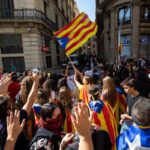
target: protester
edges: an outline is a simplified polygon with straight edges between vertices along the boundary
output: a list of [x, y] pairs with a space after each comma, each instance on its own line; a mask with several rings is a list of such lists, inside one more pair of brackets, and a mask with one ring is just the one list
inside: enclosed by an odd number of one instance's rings
[[121, 134], [117, 139], [117, 148], [118, 150], [129, 149], [134, 150], [138, 149], [142, 150], [150, 149], [150, 115], [150, 99], [148, 99], [140, 97], [139, 99], [134, 105], [132, 109], [132, 112], [133, 126], [130, 126], [128, 130]]
[[[6, 120], [7, 114], [9, 114], [12, 109], [12, 104], [13, 104], [11, 99], [10, 98], [10, 97], [2, 95], [1, 97], [0, 95], [0, 121], [1, 127], [0, 134], [2, 139], [3, 139], [0, 144], [1, 148], [2, 149], [3, 149], [5, 142], [7, 134], [6, 127]], [[27, 100], [26, 102], [23, 106], [20, 112], [20, 121], [22, 122], [23, 119], [27, 120], [32, 108], [32, 106], [37, 96], [38, 82], [38, 76], [33, 74], [32, 76], [33, 84], [30, 92], [27, 98]], [[18, 138], [16, 143], [15, 148], [16, 150], [21, 149], [26, 150], [28, 146], [29, 142], [24, 132], [21, 132], [21, 133]], [[5, 89], [7, 89], [6, 87]]]
[[[16, 96], [16, 100], [15, 105], [18, 110], [21, 110], [24, 105], [27, 101], [28, 96], [31, 90], [33, 83], [32, 76], [26, 76], [21, 82], [21, 87], [19, 92]], [[33, 136], [34, 130], [35, 130], [34, 125], [35, 123], [33, 110], [31, 110], [31, 112], [27, 121], [26, 120], [26, 125], [25, 125], [27, 137], [31, 140]]]
[[[116, 121], [113, 115], [113, 111], [111, 107], [108, 103], [101, 100], [100, 97], [100, 93], [99, 89], [95, 86], [96, 87], [91, 87], [88, 91], [88, 95], [90, 100], [88, 106], [93, 113], [93, 121], [94, 125], [99, 126], [100, 129], [106, 131], [105, 135], [104, 133], [103, 135], [103, 139], [105, 139], [102, 143], [102, 140], [98, 142], [101, 142], [101, 149], [103, 149], [105, 148], [109, 150], [110, 149], [113, 147], [115, 150], [116, 138], [118, 134], [116, 128], [117, 128], [116, 123]], [[107, 133], [109, 136], [109, 138], [107, 138]]]
[[16, 73], [13, 73], [12, 76], [12, 80], [11, 78], [12, 82], [9, 86], [8, 89], [9, 96], [13, 99], [14, 104], [16, 100], [16, 96], [20, 90], [20, 85], [18, 81], [18, 77]]
[[93, 150], [93, 145], [91, 135], [91, 124], [92, 116], [89, 117], [89, 113], [87, 109], [85, 104], [81, 103], [82, 104], [77, 104], [79, 105], [74, 108], [74, 116], [72, 116], [72, 121], [79, 135], [80, 140], [79, 145], [79, 150], [84, 150], [82, 149], [89, 150]]
[[126, 109], [126, 104], [125, 99], [121, 94], [117, 92], [116, 87], [112, 78], [108, 76], [104, 78], [103, 81], [103, 88], [102, 92], [101, 97], [102, 100], [108, 102], [111, 106], [113, 110], [113, 113], [115, 117], [118, 130], [119, 130], [119, 124], [120, 116], [123, 112], [124, 114]]
[[74, 129], [72, 124], [70, 114], [71, 116], [71, 111], [73, 107], [73, 101], [72, 101], [73, 99], [72, 94], [69, 88], [65, 86], [61, 87], [59, 90], [59, 94], [58, 92], [60, 103], [61, 101], [62, 106], [59, 105], [63, 115], [63, 122], [64, 120], [63, 124], [64, 123], [63, 127], [63, 131], [67, 133], [74, 132]]
[[39, 121], [40, 117], [41, 109], [44, 104], [48, 103], [48, 97], [47, 92], [42, 89], [39, 89], [38, 92], [37, 98], [33, 106], [33, 109], [35, 121], [35, 127], [37, 128]]
[[[42, 149], [57, 150], [94, 150], [112, 150], [133, 149], [149, 149], [150, 133], [149, 129], [150, 125], [149, 113], [149, 99], [143, 98], [149, 96], [149, 79], [147, 78], [146, 65], [138, 70], [134, 59], [124, 59], [122, 62], [122, 66], [103, 61], [103, 66], [98, 66], [93, 60], [94, 69], [86, 68], [86, 66], [79, 66], [80, 72], [73, 66], [74, 72], [69, 66], [62, 72], [64, 74], [51, 72], [50, 74], [45, 72], [37, 72], [37, 69], [31, 72], [30, 70], [18, 78], [17, 77], [15, 72], [2, 74], [1, 71], [0, 88], [0, 149], [8, 150], [10, 149], [21, 150], [34, 149], [38, 150]], [[86, 60], [85, 64], [90, 65], [90, 58], [98, 61], [96, 58], [89, 55]], [[121, 129], [121, 133], [117, 139], [118, 132], [120, 128], [119, 123], [120, 115], [121, 117], [120, 124], [122, 125]], [[130, 79], [126, 77], [131, 76]], [[120, 87], [120, 81], [122, 82]]]
[[141, 96], [138, 90], [137, 89], [137, 81], [135, 79], [128, 77], [130, 78], [126, 78], [123, 82], [122, 85], [124, 89], [124, 90], [127, 94], [126, 101], [127, 101], [127, 105], [126, 114], [122, 114], [121, 117], [120, 124], [123, 125], [121, 129], [121, 133], [125, 131], [128, 127], [130, 125], [133, 123], [132, 120], [131, 114], [133, 105], [141, 98]]
[[[84, 77], [75, 67], [74, 69], [75, 73], [74, 77], [74, 81], [76, 84], [76, 85], [80, 91], [80, 99], [84, 101], [86, 103], [88, 103], [89, 99], [88, 101], [88, 97], [87, 92], [89, 88], [93, 86], [92, 77], [85, 75]], [[78, 80], [78, 75], [82, 81], [82, 82], [81, 84]]]
[[16, 73], [17, 69], [15, 65], [11, 63], [10, 66], [10, 72], [12, 72]]

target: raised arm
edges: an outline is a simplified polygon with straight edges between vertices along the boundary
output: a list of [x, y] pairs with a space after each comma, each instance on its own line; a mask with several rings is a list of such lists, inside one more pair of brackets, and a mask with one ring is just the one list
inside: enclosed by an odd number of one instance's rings
[[73, 64], [73, 68], [76, 75], [80, 77], [81, 80], [83, 80], [84, 76]]
[[85, 104], [81, 103], [79, 104], [78, 105], [78, 106], [74, 108], [75, 114], [75, 116], [71, 116], [72, 121], [75, 128], [79, 134], [80, 141], [79, 146], [79, 150], [93, 150], [93, 145], [91, 135], [91, 127], [92, 113], [90, 117], [89, 116], [88, 108], [87, 108]]
[[69, 76], [68, 75], [68, 72], [69, 66], [67, 65], [65, 72], [65, 77]]
[[36, 100], [38, 91], [39, 77], [37, 74], [34, 74], [32, 75], [33, 83], [31, 90], [27, 99], [27, 101], [25, 105], [23, 106], [23, 110], [25, 110], [29, 116], [30, 113], [35, 100]]
[[78, 88], [78, 89], [82, 89], [83, 85], [81, 84], [80, 83], [77, 79], [78, 74], [77, 74], [76, 70], [74, 70], [75, 72], [74, 77], [74, 81], [76, 85]]

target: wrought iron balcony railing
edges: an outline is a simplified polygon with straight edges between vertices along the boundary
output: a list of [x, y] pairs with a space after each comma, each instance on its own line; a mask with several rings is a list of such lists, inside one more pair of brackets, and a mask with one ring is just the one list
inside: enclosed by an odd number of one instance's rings
[[51, 28], [54, 30], [57, 29], [57, 25], [48, 18], [42, 11], [35, 9], [16, 9], [12, 10], [4, 9], [0, 9], [0, 19], [25, 19], [23, 20], [31, 19], [41, 21], [45, 23]]
[[150, 23], [150, 17], [141, 17], [140, 20], [141, 23]]

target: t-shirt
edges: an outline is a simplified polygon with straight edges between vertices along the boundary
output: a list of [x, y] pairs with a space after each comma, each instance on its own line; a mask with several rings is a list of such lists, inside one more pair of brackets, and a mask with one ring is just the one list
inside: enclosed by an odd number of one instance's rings
[[13, 100], [14, 103], [16, 100], [16, 98], [15, 98], [18, 93], [20, 89], [20, 84], [17, 82], [13, 82], [9, 85], [8, 90], [9, 95]]
[[137, 95], [139, 96], [134, 97], [130, 95], [127, 95], [126, 99], [128, 108], [128, 115], [132, 116], [131, 115], [133, 105], [143, 96]]
[[70, 90], [73, 91], [76, 87], [74, 80], [74, 76], [71, 76], [67, 77], [67, 84]]

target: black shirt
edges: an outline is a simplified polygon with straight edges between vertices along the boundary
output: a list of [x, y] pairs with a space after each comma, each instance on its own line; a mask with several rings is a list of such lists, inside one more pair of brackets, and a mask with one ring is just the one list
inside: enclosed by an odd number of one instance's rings
[[[27, 150], [28, 148], [29, 142], [28, 138], [24, 132], [22, 131], [18, 138], [16, 143], [15, 146], [15, 150]], [[20, 124], [24, 118], [27, 122], [28, 116], [28, 115], [26, 111], [25, 110], [21, 110], [20, 115]]]
[[132, 108], [133, 106], [142, 96], [139, 95], [135, 97], [130, 95], [127, 95], [126, 99], [128, 108], [128, 115], [131, 116]]

